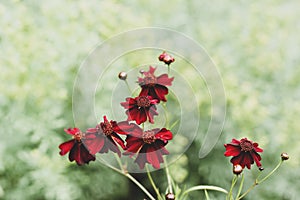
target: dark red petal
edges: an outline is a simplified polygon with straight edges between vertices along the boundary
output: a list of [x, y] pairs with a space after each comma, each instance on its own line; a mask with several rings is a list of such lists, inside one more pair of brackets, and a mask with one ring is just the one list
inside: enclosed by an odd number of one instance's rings
[[91, 154], [89, 152], [85, 147], [84, 145], [80, 145], [80, 153], [82, 161], [82, 162], [87, 164], [91, 161], [94, 161], [95, 160], [95, 156], [94, 156]]
[[86, 133], [96, 133], [100, 130], [97, 128], [88, 128], [86, 131]]
[[168, 93], [168, 88], [164, 86], [156, 84], [154, 88], [156, 94], [159, 100], [166, 101], [165, 95], [169, 94]]
[[250, 153], [248, 151], [247, 153], [243, 153], [245, 154], [243, 159], [242, 162], [243, 162], [245, 166], [247, 166], [248, 169], [251, 169], [251, 165], [252, 163], [253, 165], [254, 161]]
[[234, 145], [240, 145], [240, 141], [235, 139], [232, 139], [231, 144]]
[[136, 100], [132, 98], [126, 98], [126, 102], [122, 102], [120, 103], [122, 107], [123, 106], [125, 109], [129, 109], [135, 106], [136, 106]]
[[70, 151], [69, 155], [69, 159], [71, 162], [75, 160], [76, 161], [78, 165], [82, 165], [84, 164], [81, 158], [80, 151], [80, 145], [82, 145], [82, 143], [80, 143], [76, 142]]
[[122, 149], [125, 149], [126, 148], [124, 142], [121, 137], [116, 134], [117, 133], [112, 133], [111, 136], [112, 140], [114, 141], [122, 147]]
[[69, 152], [72, 148], [75, 142], [75, 140], [73, 139], [71, 140], [70, 140], [59, 145], [59, 147], [61, 151], [59, 152], [62, 156]]
[[258, 167], [261, 167], [261, 162], [260, 164], [261, 156], [255, 152], [254, 153], [252, 150], [251, 155], [255, 162]]
[[92, 134], [86, 134], [85, 138], [83, 140], [84, 145], [86, 146], [90, 153], [94, 155], [102, 149], [104, 145], [105, 140], [105, 136], [98, 135]]
[[129, 110], [130, 117], [133, 121], [134, 119], [138, 125], [139, 125], [147, 120], [147, 116], [144, 109], [136, 109], [138, 108]]
[[257, 143], [253, 143], [254, 149], [256, 152], [263, 152], [263, 148], [262, 150], [260, 147], [259, 148]]
[[231, 144], [228, 144], [224, 147], [226, 147], [226, 151], [225, 151], [224, 155], [228, 157], [229, 156], [238, 156], [241, 152], [241, 150], [239, 146], [235, 146]]
[[74, 135], [78, 132], [80, 132], [80, 129], [78, 128], [67, 128], [69, 129], [64, 129], [64, 130], [67, 134]]
[[237, 165], [238, 164], [242, 166], [243, 169], [245, 166], [244, 161], [243, 163], [244, 155], [245, 154], [240, 154], [237, 156], [233, 157], [230, 161], [233, 165]]
[[[139, 152], [142, 147], [143, 147], [144, 143], [141, 139], [132, 137], [132, 140], [131, 138], [130, 142], [127, 143], [126, 148], [126, 152], [135, 153]], [[127, 141], [129, 141], [128, 139]]]
[[106, 140], [105, 141], [105, 146], [110, 150], [118, 154], [119, 157], [121, 157], [121, 153], [118, 147], [115, 142], [111, 136], [107, 136]]
[[118, 133], [119, 134], [127, 135], [132, 134], [130, 135], [138, 136], [142, 135], [142, 129], [137, 125], [133, 123], [130, 123], [129, 125], [128, 121], [122, 121], [124, 122], [119, 122], [114, 128], [114, 132]]
[[158, 139], [163, 140], [161, 141], [167, 142], [168, 140], [172, 140], [173, 136], [172, 132], [168, 130], [165, 128], [161, 129], [158, 133], [155, 134], [155, 138]]
[[141, 153], [139, 154], [138, 155], [136, 159], [135, 160], [135, 164], [136, 162], [139, 166], [141, 170], [142, 169], [145, 167], [146, 159], [146, 154], [145, 153]]
[[139, 95], [140, 96], [145, 96], [149, 95], [149, 87], [145, 85], [140, 86], [142, 87], [142, 89]]
[[160, 168], [160, 164], [159, 160], [161, 160], [161, 159], [157, 157], [160, 156], [161, 158], [161, 154], [157, 154], [157, 151], [152, 146], [148, 146], [150, 147], [148, 148], [146, 154], [148, 163], [150, 163], [154, 168], [158, 169]]
[[169, 78], [167, 74], [163, 74], [158, 77], [157, 78], [157, 83], [164, 86], [171, 86], [172, 84], [172, 80], [173, 82], [174, 78], [175, 77]]

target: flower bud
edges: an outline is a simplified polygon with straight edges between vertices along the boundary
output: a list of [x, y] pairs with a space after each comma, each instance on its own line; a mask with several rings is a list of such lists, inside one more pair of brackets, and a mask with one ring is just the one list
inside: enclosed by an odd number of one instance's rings
[[143, 75], [145, 71], [142, 69], [138, 72]]
[[281, 152], [281, 158], [284, 162], [284, 160], [288, 160], [289, 159], [289, 155], [287, 153], [283, 152], [282, 154]]
[[239, 175], [241, 172], [242, 174], [243, 168], [241, 165], [237, 164], [235, 165], [233, 165], [233, 173], [237, 175]]
[[173, 193], [169, 193], [165, 195], [166, 200], [175, 200], [175, 195]]
[[169, 65], [175, 61], [175, 59], [170, 55], [165, 52], [164, 51], [161, 55], [160, 54], [158, 58], [159, 60], [160, 61], [161, 61], [168, 65]]
[[125, 72], [120, 72], [118, 76], [120, 80], [126, 80], [127, 78], [127, 73]]

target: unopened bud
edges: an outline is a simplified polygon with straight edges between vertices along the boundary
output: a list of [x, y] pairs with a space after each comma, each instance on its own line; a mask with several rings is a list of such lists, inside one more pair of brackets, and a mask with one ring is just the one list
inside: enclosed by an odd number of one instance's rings
[[142, 69], [138, 72], [141, 74], [144, 74], [145, 71]]
[[289, 155], [287, 153], [283, 152], [282, 154], [281, 152], [281, 159], [284, 160], [288, 160], [289, 159]]
[[125, 72], [120, 72], [118, 76], [120, 80], [126, 80], [127, 78], [127, 73]]
[[170, 55], [165, 52], [164, 51], [161, 55], [160, 54], [158, 58], [160, 62], [161, 61], [168, 65], [169, 65], [176, 60]]
[[241, 172], [242, 174], [243, 168], [241, 165], [237, 164], [233, 166], [233, 173], [237, 175], [239, 175]]
[[169, 193], [165, 195], [166, 200], [175, 200], [175, 195], [173, 193]]

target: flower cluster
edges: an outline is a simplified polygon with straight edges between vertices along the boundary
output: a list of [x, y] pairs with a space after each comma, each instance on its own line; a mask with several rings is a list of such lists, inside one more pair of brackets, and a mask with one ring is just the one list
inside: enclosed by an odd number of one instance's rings
[[[141, 88], [139, 95], [135, 97], [126, 97], [125, 102], [121, 102], [121, 106], [126, 110], [127, 120], [119, 122], [108, 120], [105, 115], [103, 120], [93, 128], [88, 128], [84, 133], [78, 128], [66, 129], [65, 132], [72, 135], [73, 139], [59, 145], [60, 150], [60, 155], [64, 155], [69, 152], [69, 159], [71, 162], [75, 160], [78, 165], [88, 164], [91, 161], [95, 161], [95, 153], [106, 153], [110, 151], [117, 153], [120, 158], [122, 149], [125, 156], [135, 157], [135, 161], [142, 170], [147, 162], [158, 170], [163, 162], [163, 155], [170, 154], [165, 147], [170, 139], [174, 136], [171, 131], [165, 128], [156, 128], [149, 130], [144, 130], [139, 126], [147, 121], [154, 124], [154, 116], [158, 115], [157, 106], [161, 101], [166, 102], [166, 96], [168, 93], [168, 86], [171, 86], [174, 78], [169, 78], [168, 74], [163, 74], [159, 76], [154, 75], [156, 68], [149, 65], [149, 71], [141, 71], [142, 77], [139, 77], [137, 82]], [[164, 52], [159, 57], [159, 59], [169, 65], [174, 62], [174, 58]], [[119, 74], [119, 79], [126, 81], [127, 75], [124, 71]], [[122, 139], [123, 136], [127, 138]]]

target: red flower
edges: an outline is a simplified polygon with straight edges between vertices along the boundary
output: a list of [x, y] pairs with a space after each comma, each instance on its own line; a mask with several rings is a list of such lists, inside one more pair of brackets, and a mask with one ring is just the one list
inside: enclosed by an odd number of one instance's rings
[[261, 162], [260, 164], [261, 156], [256, 152], [263, 152], [263, 149], [259, 148], [257, 143], [255, 143], [251, 141], [246, 138], [244, 138], [240, 140], [232, 139], [232, 142], [228, 144], [224, 144], [226, 150], [224, 154], [226, 156], [232, 156], [234, 157], [230, 160], [233, 165], [241, 165], [243, 169], [246, 165], [248, 169], [250, 169], [255, 160], [255, 162], [258, 167], [261, 167]]
[[64, 131], [68, 134], [73, 135], [73, 139], [63, 143], [59, 145], [60, 150], [60, 155], [62, 156], [70, 152], [69, 155], [69, 159], [71, 162], [75, 160], [78, 165], [88, 164], [90, 160], [91, 161], [95, 161], [95, 157], [89, 153], [89, 152], [84, 145], [83, 146], [82, 140], [84, 136], [84, 133], [81, 132], [79, 128], [70, 128], [68, 129], [64, 129]]
[[161, 55], [160, 54], [158, 58], [159, 60], [160, 61], [161, 61], [168, 65], [169, 65], [176, 60], [171, 56], [165, 52], [164, 51]]
[[105, 115], [104, 118], [104, 122], [102, 122], [95, 127], [96, 128], [91, 128], [87, 129], [85, 137], [83, 141], [83, 142], [87, 147], [91, 154], [96, 154], [97, 152], [102, 153], [106, 153], [110, 150], [116, 153], [117, 153], [120, 157], [121, 153], [117, 145], [117, 144], [120, 145], [124, 150], [125, 148], [124, 142], [122, 139], [117, 133], [122, 134], [127, 134], [126, 130], [127, 131], [129, 131], [131, 127], [132, 129], [132, 124], [130, 124], [126, 121], [118, 123], [115, 121], [108, 121]]
[[150, 123], [154, 123], [153, 119], [154, 115], [158, 115], [157, 111], [156, 113], [156, 108], [155, 104], [157, 104], [158, 100], [154, 99], [150, 96], [138, 96], [140, 97], [132, 98], [126, 98], [126, 102], [122, 102], [121, 104], [126, 110], [127, 108], [126, 113], [128, 117], [127, 121], [134, 120], [135, 120], [137, 124], [140, 124], [144, 122], [148, 119]]
[[158, 99], [159, 101], [161, 100], [166, 102], [167, 101], [165, 97], [168, 93], [168, 88], [165, 86], [171, 86], [174, 78], [175, 77], [169, 78], [167, 74], [163, 74], [157, 77], [154, 74], [156, 68], [150, 66], [148, 72], [141, 72], [144, 76], [144, 78], [139, 77], [138, 80], [139, 85], [143, 88], [142, 89], [139, 95], [140, 96], [150, 96], [154, 99]]
[[159, 169], [160, 167], [160, 163], [163, 163], [163, 156], [170, 153], [165, 149], [165, 145], [172, 139], [172, 132], [164, 128], [162, 129], [155, 129], [144, 131], [139, 127], [136, 124], [135, 127], [132, 131], [130, 135], [127, 135], [126, 141], [127, 145], [126, 144], [127, 149], [124, 155], [128, 155], [132, 156], [137, 154], [135, 161], [142, 170], [147, 162], [148, 163], [151, 164], [154, 168]]

